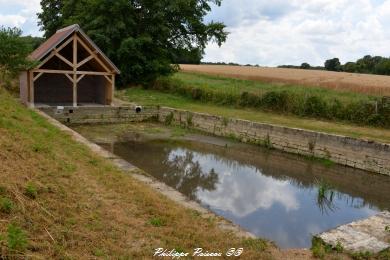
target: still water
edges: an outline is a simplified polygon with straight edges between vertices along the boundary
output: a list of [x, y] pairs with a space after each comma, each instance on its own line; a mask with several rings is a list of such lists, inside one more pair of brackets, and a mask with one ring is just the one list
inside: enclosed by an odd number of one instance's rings
[[188, 140], [155, 139], [153, 140], [136, 137], [129, 140], [99, 144], [194, 200], [213, 211], [256, 235], [273, 241], [282, 248], [297, 248], [310, 247], [312, 235], [316, 234], [349, 222], [371, 216], [381, 211], [390, 209], [390, 178], [335, 165], [331, 166], [275, 151], [270, 151], [249, 145], [235, 145], [222, 144], [224, 139], [219, 139], [216, 143]]

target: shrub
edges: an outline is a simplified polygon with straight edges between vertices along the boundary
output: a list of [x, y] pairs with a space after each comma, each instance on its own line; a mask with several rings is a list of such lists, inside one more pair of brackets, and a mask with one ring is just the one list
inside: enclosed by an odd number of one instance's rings
[[199, 88], [196, 88], [192, 89], [192, 99], [197, 100], [201, 100], [203, 96], [203, 90]]
[[35, 185], [31, 183], [28, 183], [26, 187], [25, 186], [25, 190], [24, 194], [28, 197], [32, 199], [36, 199], [38, 194], [38, 193], [37, 189]]
[[15, 86], [18, 84], [13, 84], [12, 79], [17, 76], [20, 71], [27, 69], [36, 64], [34, 62], [30, 61], [27, 57], [31, 50], [29, 44], [21, 37], [22, 31], [17, 28], [8, 28], [0, 27], [0, 81], [5, 82], [4, 87], [12, 91], [16, 91]]
[[187, 127], [191, 127], [193, 124], [193, 114], [188, 112], [187, 115], [187, 121], [186, 119], [187, 123]]
[[0, 198], [0, 211], [7, 214], [10, 214], [14, 206], [11, 200], [7, 198]]
[[261, 106], [264, 108], [271, 110], [278, 111], [283, 112], [281, 111], [286, 111], [289, 106], [288, 107], [289, 96], [288, 98], [289, 94], [287, 91], [278, 92], [274, 91], [271, 91], [264, 94], [261, 100]]
[[266, 241], [262, 239], [245, 239], [243, 242], [243, 244], [244, 246], [253, 250], [259, 251], [263, 251], [267, 249], [268, 245], [267, 241]]
[[150, 224], [156, 227], [160, 227], [165, 225], [164, 221], [162, 219], [158, 218], [152, 218], [149, 222]]
[[313, 254], [313, 256], [321, 259], [325, 258], [326, 254], [330, 253], [332, 251], [332, 247], [328, 245], [327, 245], [319, 238], [313, 237], [312, 241], [312, 245], [311, 250]]
[[21, 252], [25, 251], [27, 244], [27, 239], [25, 234], [21, 228], [15, 225], [12, 224], [8, 226], [7, 235], [7, 242], [8, 248], [12, 251], [16, 251]]
[[242, 92], [241, 97], [240, 95], [239, 105], [245, 107], [258, 107], [260, 102], [260, 100], [259, 96], [255, 95], [256, 94], [246, 92]]
[[173, 112], [170, 112], [165, 118], [165, 125], [167, 125], [167, 126], [171, 125], [174, 118], [174, 116]]
[[295, 114], [295, 115], [325, 119], [348, 121], [354, 123], [364, 125], [384, 127], [390, 128], [390, 105], [388, 101], [384, 99], [383, 100], [357, 99], [353, 99], [343, 102], [337, 98], [328, 99], [326, 95], [316, 94], [312, 94], [307, 97], [305, 92], [294, 91], [294, 89], [290, 90], [277, 91], [271, 90], [262, 94], [258, 94], [246, 91], [240, 93], [211, 89], [204, 87], [195, 87], [187, 86], [180, 80], [174, 80], [170, 78], [162, 78], [152, 85], [153, 89], [179, 95], [191, 99], [204, 102], [209, 102], [220, 105], [246, 107], [255, 108], [270, 111]]
[[327, 118], [327, 104], [320, 98], [316, 96], [311, 96], [306, 100], [305, 107], [305, 116], [321, 117], [326, 118]]

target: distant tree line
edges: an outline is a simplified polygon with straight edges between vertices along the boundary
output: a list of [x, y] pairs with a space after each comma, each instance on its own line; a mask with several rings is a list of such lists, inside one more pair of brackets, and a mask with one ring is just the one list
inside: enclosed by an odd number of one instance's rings
[[240, 64], [239, 63], [229, 62], [201, 62], [201, 64], [206, 65], [218, 65], [233, 66], [244, 66]]
[[277, 67], [280, 68], [290, 68], [297, 69], [314, 70], [325, 70], [325, 68], [321, 66], [314, 66], [316, 67], [309, 65], [311, 64], [304, 62], [306, 63], [302, 63], [300, 66], [294, 65], [281, 65]]
[[318, 66], [314, 67], [307, 63], [303, 63], [301, 66], [287, 65], [282, 65], [277, 67], [282, 68], [308, 69], [315, 70], [323, 70], [340, 72], [359, 73], [371, 74], [382, 75], [390, 75], [390, 58], [378, 56], [367, 55], [360, 59], [355, 62], [347, 62], [343, 66], [338, 58], [333, 58], [325, 61], [324, 67]]
[[390, 58], [378, 56], [367, 55], [360, 59], [355, 62], [348, 62], [343, 65], [341, 65], [338, 58], [331, 59], [326, 61], [325, 66], [326, 70], [336, 71], [340, 71], [354, 73], [379, 74], [377, 75], [390, 75]]

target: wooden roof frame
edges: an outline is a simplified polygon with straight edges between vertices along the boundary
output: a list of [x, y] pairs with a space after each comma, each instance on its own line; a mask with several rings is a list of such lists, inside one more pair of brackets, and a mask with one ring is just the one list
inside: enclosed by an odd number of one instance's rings
[[[110, 60], [93, 42], [81, 29], [77, 24], [66, 27], [60, 30], [50, 38], [31, 54], [29, 58], [40, 61], [39, 65], [28, 71], [28, 83], [29, 87], [28, 96], [28, 100], [31, 107], [34, 107], [34, 82], [38, 80], [43, 74], [61, 74], [66, 76], [73, 84], [73, 107], [77, 107], [77, 91], [78, 83], [87, 75], [103, 76], [110, 84], [112, 88], [110, 94], [111, 98], [110, 102], [112, 103], [115, 86], [115, 74], [121, 74], [119, 70]], [[54, 57], [56, 57], [73, 69], [71, 70], [42, 69], [43, 66]], [[78, 69], [91, 60], [95, 61], [102, 67], [104, 71], [82, 71]], [[60, 54], [60, 50], [72, 44], [73, 54], [72, 60], [69, 60]], [[89, 56], [78, 63], [78, 43], [88, 52]]]

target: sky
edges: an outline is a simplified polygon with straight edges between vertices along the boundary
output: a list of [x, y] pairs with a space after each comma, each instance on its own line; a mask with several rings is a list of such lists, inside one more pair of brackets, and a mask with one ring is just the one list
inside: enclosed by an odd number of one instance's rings
[[[283, 64], [299, 65], [305, 61], [313, 65], [322, 65], [326, 59], [337, 57], [343, 62], [353, 61], [367, 54], [385, 56], [390, 56], [390, 0], [256, 0], [223, 0], [221, 7], [213, 6], [213, 11], [206, 16], [205, 21], [219, 21], [225, 23], [229, 34], [227, 42], [220, 48], [214, 43], [210, 43], [206, 50], [204, 61], [219, 62], [234, 62], [242, 64], [258, 64], [264, 66], [275, 66]], [[40, 11], [39, 0], [0, 0], [0, 25], [21, 27], [25, 35], [41, 36], [37, 22], [36, 13]]]

